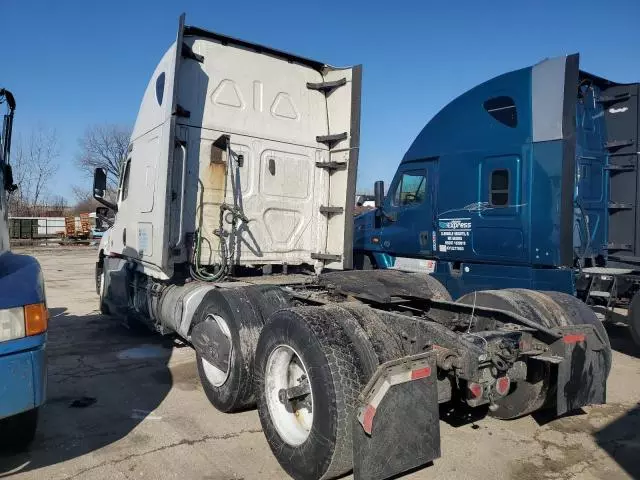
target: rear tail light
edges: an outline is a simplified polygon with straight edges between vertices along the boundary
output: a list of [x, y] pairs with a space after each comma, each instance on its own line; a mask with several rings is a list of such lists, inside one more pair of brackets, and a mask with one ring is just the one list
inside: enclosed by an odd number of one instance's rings
[[470, 393], [472, 398], [477, 399], [483, 396], [483, 386], [478, 383], [472, 382], [468, 384], [468, 389]]
[[506, 395], [509, 391], [510, 387], [510, 380], [508, 376], [504, 376], [499, 378], [498, 378], [496, 382], [495, 387], [497, 393], [502, 396]]

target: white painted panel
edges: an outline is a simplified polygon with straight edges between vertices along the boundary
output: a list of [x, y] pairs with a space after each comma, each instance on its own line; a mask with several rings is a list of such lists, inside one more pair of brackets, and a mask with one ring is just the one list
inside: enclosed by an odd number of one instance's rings
[[[240, 190], [236, 201], [250, 222], [241, 222], [236, 233], [236, 262], [243, 264], [279, 263], [286, 262], [290, 264], [314, 263], [309, 254], [317, 248], [315, 235], [317, 219], [322, 217], [313, 213], [317, 207], [315, 183], [315, 177], [318, 170], [315, 166], [315, 149], [240, 136], [232, 136], [231, 150], [234, 158], [233, 177], [240, 179]], [[220, 263], [219, 248], [219, 237], [213, 233], [220, 227], [220, 207], [223, 197], [228, 205], [233, 205], [233, 193], [231, 189], [231, 175], [227, 179], [226, 198], [223, 177], [226, 165], [211, 164], [211, 145], [223, 132], [203, 130], [199, 145], [200, 157], [198, 189], [204, 188], [202, 195], [198, 194], [196, 211], [203, 210], [201, 231], [204, 238], [200, 259], [203, 265]], [[222, 228], [231, 236], [231, 225], [225, 221]], [[243, 165], [238, 167], [236, 160], [240, 152], [243, 157]], [[268, 169], [273, 159], [274, 174]], [[200, 130], [190, 129], [191, 135]]]
[[[320, 262], [311, 257], [317, 253], [341, 256], [349, 241], [344, 225], [350, 225], [355, 181], [353, 170], [333, 172], [316, 166], [317, 162], [350, 162], [351, 140], [351, 69], [339, 71], [282, 57], [228, 41], [223, 44], [215, 37], [183, 36], [180, 29], [177, 41], [165, 54], [148, 84], [132, 136], [132, 160], [129, 198], [121, 204], [111, 237], [113, 251], [140, 260], [144, 268], [158, 268], [158, 272], [148, 272], [161, 278], [171, 277], [174, 263], [188, 262], [192, 236], [198, 229], [203, 239], [202, 264], [220, 263], [219, 229], [221, 206], [225, 204], [236, 209], [249, 220], [237, 223], [234, 240], [237, 245], [233, 262], [241, 264], [287, 263], [342, 268], [344, 261]], [[214, 160], [211, 147], [222, 135], [229, 135], [233, 162]], [[342, 78], [349, 82], [328, 95], [306, 85]], [[332, 147], [342, 151], [329, 153], [329, 147], [315, 137], [347, 132], [347, 139]], [[203, 56], [203, 62], [180, 56], [183, 42], [196, 53]], [[319, 212], [321, 206], [344, 207], [345, 213], [328, 216]], [[223, 216], [222, 229], [232, 237], [231, 215], [228, 211]]]
[[266, 150], [262, 152], [260, 161], [261, 167], [261, 191], [264, 195], [304, 200], [308, 199], [311, 192], [311, 186], [313, 182], [313, 170], [315, 167], [310, 157], [280, 150]]
[[159, 144], [159, 130], [156, 130], [154, 134], [145, 136], [144, 141], [136, 143], [136, 151], [132, 152], [132, 158], [135, 158], [135, 163], [131, 165], [136, 174], [136, 178], [141, 178], [141, 183], [131, 186], [134, 188], [142, 188], [137, 196], [139, 202], [138, 207], [141, 214], [153, 211], [156, 183], [156, 167], [158, 158]]
[[306, 82], [323, 82], [321, 73], [306, 66], [288, 62], [278, 58], [210, 40], [197, 38], [186, 38], [185, 42], [191, 45], [194, 51], [204, 56], [204, 62], [184, 61], [180, 68], [178, 103], [191, 113], [187, 124], [214, 130], [325, 148], [316, 143], [315, 136], [327, 134], [325, 97], [323, 93], [306, 88]]
[[402, 257], [396, 257], [393, 267], [389, 267], [392, 269], [411, 272], [429, 273], [430, 274], [435, 271], [436, 262], [433, 260], [418, 259]]
[[151, 257], [153, 254], [153, 226], [151, 223], [141, 222], [138, 225], [137, 242], [138, 252], [141, 257], [145, 257], [146, 256]]

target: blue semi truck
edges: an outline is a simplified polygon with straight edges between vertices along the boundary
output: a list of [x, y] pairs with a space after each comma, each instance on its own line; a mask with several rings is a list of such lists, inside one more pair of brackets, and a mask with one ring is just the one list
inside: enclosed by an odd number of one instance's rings
[[0, 199], [0, 448], [18, 450], [25, 448], [32, 440], [36, 432], [39, 407], [44, 403], [46, 386], [46, 357], [45, 350], [48, 321], [43, 275], [39, 264], [33, 257], [11, 253], [9, 249], [7, 194], [16, 189], [9, 160], [15, 101], [13, 95], [5, 89], [0, 89], [0, 106], [6, 106], [0, 140], [0, 185], [4, 186]]
[[[385, 197], [383, 182], [376, 182], [376, 209], [355, 218], [354, 257], [356, 267], [429, 272], [444, 285], [452, 297], [486, 306], [505, 306], [511, 302], [498, 293], [470, 293], [477, 291], [516, 288], [562, 292], [577, 296], [596, 311], [602, 319], [627, 319], [635, 342], [640, 344], [640, 246], [639, 145], [639, 84], [619, 84], [580, 70], [578, 54], [545, 60], [531, 67], [509, 72], [474, 87], [445, 106], [421, 131], [404, 156]], [[616, 315], [620, 308], [629, 310], [627, 316]]]

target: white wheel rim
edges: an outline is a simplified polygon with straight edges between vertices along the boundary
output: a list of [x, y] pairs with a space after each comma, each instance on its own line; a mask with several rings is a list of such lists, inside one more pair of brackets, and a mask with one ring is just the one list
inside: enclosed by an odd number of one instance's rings
[[105, 279], [106, 275], [104, 269], [103, 270], [100, 275], [100, 279], [99, 292], [100, 299], [103, 299], [104, 297], [104, 291]]
[[229, 327], [225, 320], [220, 315], [208, 315], [205, 320], [214, 319], [217, 323], [223, 333], [228, 339], [230, 345], [229, 356], [229, 364], [227, 370], [225, 371], [215, 366], [203, 358], [201, 359], [205, 375], [210, 384], [216, 387], [221, 387], [228, 380], [231, 364], [233, 357], [233, 344]]
[[[277, 431], [282, 439], [291, 446], [298, 446], [305, 442], [309, 435], [313, 424], [313, 394], [307, 369], [298, 353], [288, 345], [280, 345], [271, 352], [267, 361], [265, 372], [265, 387], [266, 401], [271, 419]], [[308, 394], [302, 398], [282, 401], [282, 393], [293, 387], [299, 387], [306, 380], [308, 384]]]

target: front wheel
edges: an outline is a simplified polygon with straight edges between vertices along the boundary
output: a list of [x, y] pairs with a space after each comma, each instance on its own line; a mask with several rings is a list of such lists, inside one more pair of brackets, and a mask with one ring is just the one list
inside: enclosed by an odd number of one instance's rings
[[0, 448], [15, 451], [21, 451], [26, 449], [33, 440], [37, 429], [38, 413], [37, 408], [0, 420]]
[[345, 333], [321, 307], [302, 307], [277, 311], [263, 329], [256, 351], [257, 384], [256, 389], [259, 415], [265, 436], [280, 465], [295, 479], [336, 478], [352, 469], [352, 449], [351, 422], [361, 384], [355, 357]]
[[99, 311], [105, 315], [109, 315], [110, 311], [108, 305], [104, 302], [105, 292], [105, 273], [104, 268], [101, 264], [96, 264], [95, 278], [96, 282], [96, 291], [99, 297]]

